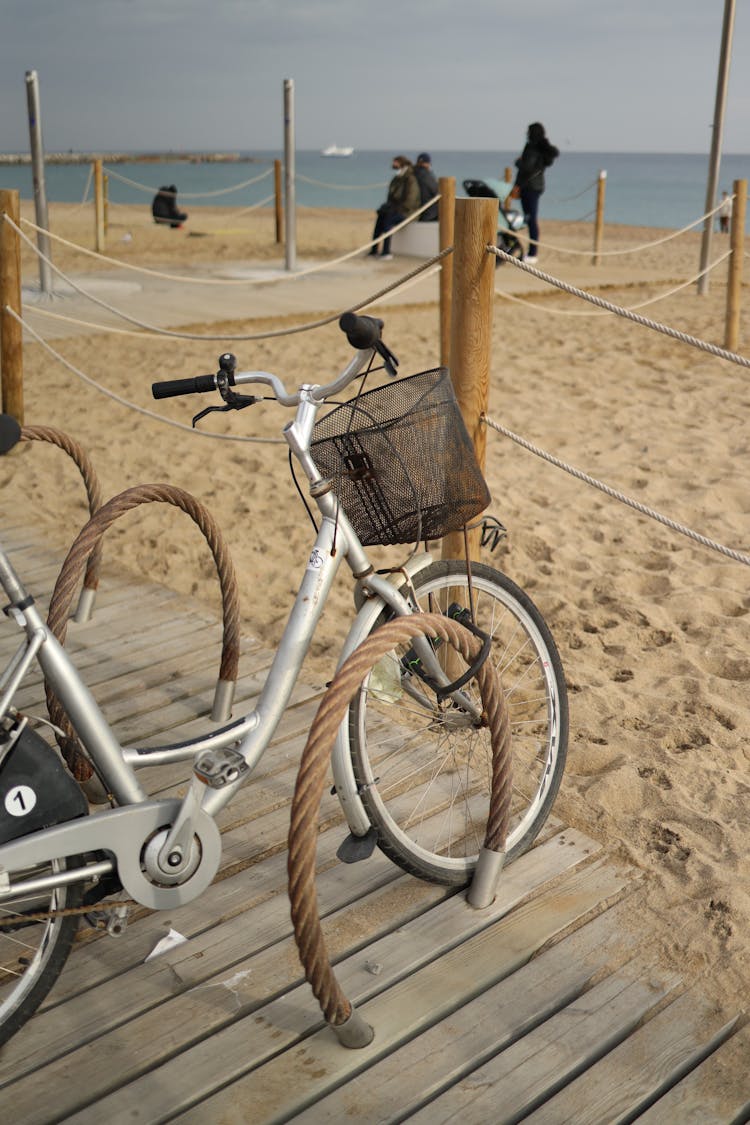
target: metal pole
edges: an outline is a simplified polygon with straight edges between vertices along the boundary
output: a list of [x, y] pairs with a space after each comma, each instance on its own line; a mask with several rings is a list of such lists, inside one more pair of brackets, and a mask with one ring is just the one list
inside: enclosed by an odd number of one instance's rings
[[296, 218], [295, 195], [295, 147], [294, 124], [294, 80], [284, 79], [284, 144], [285, 166], [284, 174], [285, 182], [285, 264], [288, 271], [296, 269]]
[[[26, 71], [25, 78], [26, 82], [34, 197], [35, 203], [36, 224], [40, 229], [37, 235], [38, 250], [47, 257], [51, 258], [50, 243], [48, 236], [48, 214], [44, 175], [44, 153], [42, 139], [37, 71]], [[52, 280], [50, 266], [40, 258], [39, 265], [40, 288], [43, 293], [52, 293]]]
[[[709, 212], [715, 207], [716, 203], [721, 155], [724, 111], [725, 110], [732, 42], [735, 4], [734, 0], [725, 0], [719, 68], [717, 83], [709, 172], [704, 211]], [[700, 296], [708, 293], [709, 283], [707, 271], [709, 261], [714, 215], [704, 221], [699, 270], [701, 275], [698, 280], [697, 291]]]

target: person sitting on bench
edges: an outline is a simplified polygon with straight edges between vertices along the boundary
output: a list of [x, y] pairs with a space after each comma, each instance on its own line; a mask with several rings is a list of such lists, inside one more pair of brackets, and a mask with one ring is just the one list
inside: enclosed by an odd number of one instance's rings
[[179, 228], [188, 217], [187, 213], [178, 210], [176, 203], [177, 189], [175, 185], [161, 186], [152, 202], [152, 214], [155, 222], [162, 225], [168, 225], [173, 228]]

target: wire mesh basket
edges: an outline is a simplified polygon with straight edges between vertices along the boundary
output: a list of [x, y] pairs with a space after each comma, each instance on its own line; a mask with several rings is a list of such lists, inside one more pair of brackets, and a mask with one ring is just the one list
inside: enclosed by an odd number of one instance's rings
[[459, 409], [447, 367], [442, 367], [404, 378], [363, 394], [336, 408], [316, 423], [310, 452], [323, 475], [333, 478], [342, 507], [364, 546], [400, 544], [440, 538], [461, 528], [490, 504], [490, 496]]

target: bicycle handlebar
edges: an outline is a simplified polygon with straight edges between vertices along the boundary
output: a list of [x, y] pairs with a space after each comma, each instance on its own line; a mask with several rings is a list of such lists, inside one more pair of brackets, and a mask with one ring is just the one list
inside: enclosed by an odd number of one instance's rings
[[161, 399], [183, 395], [209, 392], [217, 389], [217, 375], [204, 375], [196, 377], [164, 381], [152, 384], [152, 394], [155, 399]]
[[[278, 402], [287, 406], [296, 406], [300, 400], [299, 392], [290, 394], [278, 376], [262, 371], [235, 371], [233, 355], [226, 353], [220, 357], [220, 372], [215, 375], [208, 375], [157, 382], [152, 384], [152, 394], [155, 399], [210, 392], [219, 388], [219, 381], [224, 375], [231, 386], [252, 383], [260, 383], [270, 385]], [[312, 397], [317, 401], [321, 401], [344, 388], [364, 367], [377, 349], [384, 357], [388, 368], [388, 356], [394, 358], [382, 342], [383, 321], [369, 316], [361, 316], [352, 312], [344, 312], [339, 321], [339, 325], [351, 345], [357, 349], [357, 353], [338, 377], [330, 383], [315, 387]], [[390, 373], [395, 374], [395, 370], [389, 369]]]
[[368, 316], [360, 316], [349, 310], [340, 317], [339, 325], [351, 346], [357, 349], [373, 349], [380, 342], [384, 321]]

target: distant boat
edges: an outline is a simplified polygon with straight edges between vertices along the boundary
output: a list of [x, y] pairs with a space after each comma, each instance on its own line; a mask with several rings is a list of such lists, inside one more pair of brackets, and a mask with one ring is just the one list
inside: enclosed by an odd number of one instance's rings
[[354, 151], [353, 147], [349, 146], [339, 146], [334, 143], [321, 151], [321, 156], [326, 157], [350, 157]]

